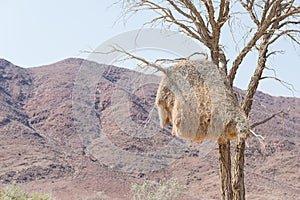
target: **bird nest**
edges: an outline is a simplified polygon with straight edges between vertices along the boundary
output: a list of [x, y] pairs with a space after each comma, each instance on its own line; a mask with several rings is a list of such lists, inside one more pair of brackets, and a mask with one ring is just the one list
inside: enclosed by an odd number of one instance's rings
[[221, 73], [216, 65], [208, 61], [199, 60], [197, 61], [183, 61], [166, 69], [163, 76], [158, 89], [156, 99], [156, 104], [158, 108], [161, 126], [165, 127], [172, 123], [172, 134], [182, 138], [190, 139], [194, 141], [201, 141], [205, 139], [219, 139], [234, 138], [240, 135], [247, 135], [249, 128], [248, 120], [245, 114], [241, 109], [234, 93], [227, 80], [226, 76]]

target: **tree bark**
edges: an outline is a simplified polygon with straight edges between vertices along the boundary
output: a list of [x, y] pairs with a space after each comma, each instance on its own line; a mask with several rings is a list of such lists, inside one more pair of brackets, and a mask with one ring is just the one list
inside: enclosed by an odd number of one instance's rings
[[236, 139], [235, 146], [234, 166], [233, 185], [233, 199], [236, 200], [245, 200], [245, 196], [244, 177], [244, 159], [245, 143], [245, 139], [241, 137], [239, 137]]
[[232, 200], [233, 194], [232, 194], [231, 175], [231, 165], [230, 146], [230, 140], [228, 139], [224, 140], [218, 140], [219, 146], [219, 157], [220, 169], [221, 189], [221, 199], [224, 200]]

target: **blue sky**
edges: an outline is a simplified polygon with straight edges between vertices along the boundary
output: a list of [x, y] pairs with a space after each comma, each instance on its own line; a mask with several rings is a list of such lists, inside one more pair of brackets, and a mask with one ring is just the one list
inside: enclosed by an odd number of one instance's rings
[[[1, 27], [0, 36], [0, 57], [8, 60], [17, 65], [24, 67], [38, 66], [52, 63], [70, 57], [80, 57], [85, 58], [87, 55], [79, 51], [93, 49], [102, 43], [114, 36], [124, 32], [140, 28], [148, 16], [142, 15], [134, 17], [124, 26], [122, 19], [115, 23], [119, 18], [121, 11], [118, 6], [109, 7], [115, 0], [42, 0], [0, 0], [0, 23]], [[270, 60], [270, 65], [276, 69], [278, 77], [294, 85], [296, 91], [294, 95], [300, 98], [300, 47], [293, 48], [288, 41], [283, 41], [276, 45], [287, 52], [283, 55], [280, 55]], [[249, 56], [238, 73], [235, 85], [245, 90], [250, 79], [249, 72], [253, 72], [255, 64], [254, 56]], [[261, 84], [259, 89], [267, 93], [277, 96], [293, 96], [291, 92], [280, 84], [272, 80], [264, 80]], [[225, 48], [230, 58], [233, 58], [236, 52], [231, 51], [231, 42], [225, 44]]]

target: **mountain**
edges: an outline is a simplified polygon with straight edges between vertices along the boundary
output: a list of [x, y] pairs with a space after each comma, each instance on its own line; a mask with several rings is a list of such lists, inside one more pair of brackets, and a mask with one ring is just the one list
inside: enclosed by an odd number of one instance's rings
[[[205, 141], [201, 143], [194, 143], [171, 137], [170, 128], [160, 129], [157, 112], [153, 105], [160, 77], [148, 75], [118, 67], [102, 65], [97, 63], [75, 58], [70, 58], [50, 65], [24, 69], [0, 58], [0, 188], [12, 184], [17, 184], [29, 191], [52, 193], [58, 199], [79, 199], [92, 198], [98, 193], [106, 195], [108, 199], [130, 199], [130, 188], [132, 183], [141, 183], [145, 180], [161, 180], [173, 177], [187, 187], [187, 192], [181, 199], [218, 199], [219, 188], [218, 171], [218, 153], [217, 144], [213, 141]], [[260, 121], [279, 111], [285, 111], [266, 123], [255, 128], [255, 133], [262, 135], [266, 139], [260, 143], [257, 137], [248, 138], [247, 144], [245, 170], [245, 180], [248, 199], [297, 199], [300, 192], [299, 159], [300, 99], [288, 97], [274, 97], [257, 91], [250, 119], [252, 123]], [[237, 89], [237, 95], [243, 99], [243, 91]]]

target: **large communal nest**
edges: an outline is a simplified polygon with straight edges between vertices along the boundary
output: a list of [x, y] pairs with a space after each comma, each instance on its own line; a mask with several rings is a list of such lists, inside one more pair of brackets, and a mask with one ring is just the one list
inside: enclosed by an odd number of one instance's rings
[[182, 138], [190, 139], [194, 141], [201, 141], [205, 139], [217, 139], [234, 138], [238, 135], [246, 136], [250, 127], [245, 113], [241, 110], [236, 97], [231, 88], [225, 75], [220, 72], [217, 66], [211, 62], [202, 60], [196, 61], [183, 61], [175, 65], [164, 70], [164, 74], [161, 81], [157, 92], [156, 101], [158, 108], [161, 126], [165, 127], [172, 123], [172, 134]]

